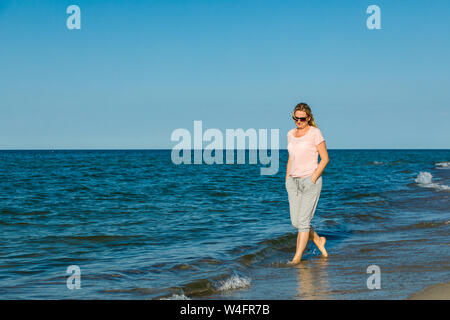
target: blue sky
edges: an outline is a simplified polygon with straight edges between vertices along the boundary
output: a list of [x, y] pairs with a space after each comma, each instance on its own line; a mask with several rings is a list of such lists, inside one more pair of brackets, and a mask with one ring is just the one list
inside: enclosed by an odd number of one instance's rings
[[[299, 1], [221, 1], [178, 1], [166, 0], [152, 1], [38, 0], [18, 1], [0, 0], [0, 149], [171, 148], [177, 143], [170, 141], [171, 132], [179, 127], [193, 131], [193, 120], [202, 120], [204, 130], [209, 128], [280, 129], [280, 148], [286, 148], [286, 132], [295, 126], [290, 117], [293, 107], [299, 102], [308, 102], [330, 149], [351, 148], [449, 148], [450, 64], [450, 32], [450, 1]], [[381, 9], [381, 30], [368, 30], [366, 7], [376, 3]], [[66, 8], [74, 3], [81, 8], [81, 30], [68, 30]]]

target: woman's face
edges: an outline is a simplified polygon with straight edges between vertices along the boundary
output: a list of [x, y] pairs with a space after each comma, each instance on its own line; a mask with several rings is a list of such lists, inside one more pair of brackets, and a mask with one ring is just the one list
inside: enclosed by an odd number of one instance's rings
[[[294, 114], [294, 118], [295, 116], [297, 119], [295, 122], [298, 129], [303, 129], [308, 127], [308, 123], [310, 119], [306, 113], [307, 112], [297, 110]], [[306, 118], [306, 120], [304, 121], [302, 121], [299, 119], [298, 118]]]

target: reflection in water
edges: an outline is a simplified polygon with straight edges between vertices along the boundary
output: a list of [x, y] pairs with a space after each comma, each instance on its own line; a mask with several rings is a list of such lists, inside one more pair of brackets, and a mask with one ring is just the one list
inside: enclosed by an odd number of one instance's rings
[[316, 260], [310, 261], [304, 261], [297, 265], [298, 271], [298, 287], [297, 291], [298, 291], [297, 297], [301, 299], [326, 299], [330, 295], [330, 291], [328, 279], [328, 258], [321, 258]]

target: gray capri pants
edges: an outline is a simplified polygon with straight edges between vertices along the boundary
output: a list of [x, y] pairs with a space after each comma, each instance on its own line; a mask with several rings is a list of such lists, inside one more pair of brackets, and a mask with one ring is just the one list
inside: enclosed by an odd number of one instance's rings
[[310, 223], [314, 215], [318, 202], [322, 186], [322, 177], [321, 175], [314, 184], [310, 175], [305, 177], [295, 177], [289, 176], [286, 181], [286, 188], [288, 195], [289, 202], [291, 223], [300, 232], [309, 232], [310, 228]]

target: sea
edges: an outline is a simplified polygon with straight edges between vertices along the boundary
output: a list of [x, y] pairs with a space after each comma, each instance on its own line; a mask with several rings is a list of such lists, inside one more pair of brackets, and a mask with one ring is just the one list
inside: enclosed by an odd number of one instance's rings
[[295, 254], [297, 232], [290, 220], [285, 180], [288, 152], [280, 149], [278, 174], [261, 176], [260, 164], [173, 164], [169, 150], [0, 150], [0, 299], [192, 299], [273, 299], [277, 300], [314, 299], [403, 299], [429, 285], [450, 281], [450, 150], [368, 149], [328, 149], [330, 161], [322, 174], [323, 186], [312, 224], [318, 234], [325, 237], [328, 257], [324, 258], [312, 242], [308, 243], [301, 262], [293, 267], [286, 264]]

